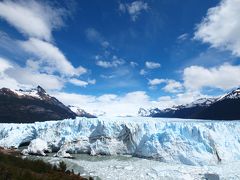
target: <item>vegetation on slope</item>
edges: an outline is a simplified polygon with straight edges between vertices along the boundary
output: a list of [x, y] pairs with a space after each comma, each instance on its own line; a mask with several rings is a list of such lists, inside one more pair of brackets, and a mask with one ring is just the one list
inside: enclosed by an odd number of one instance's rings
[[57, 180], [61, 179], [62, 180], [83, 180], [86, 178], [83, 178], [78, 175], [74, 174], [74, 171], [70, 172], [68, 169], [66, 172], [66, 165], [64, 162], [60, 162], [59, 167], [46, 163], [41, 160], [35, 160], [23, 159], [20, 157], [15, 156], [4, 153], [0, 153], [0, 180], [44, 180]]

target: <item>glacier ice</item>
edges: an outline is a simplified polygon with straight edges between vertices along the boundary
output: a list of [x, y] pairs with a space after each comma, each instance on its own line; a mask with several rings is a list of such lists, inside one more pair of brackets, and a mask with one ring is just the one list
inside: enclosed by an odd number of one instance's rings
[[240, 121], [218, 121], [196, 120], [169, 119], [165, 118], [129, 117], [121, 117], [109, 118], [103, 117], [94, 119], [82, 118], [78, 117], [77, 119], [68, 119], [60, 121], [37, 122], [32, 124], [1, 124], [0, 129], [0, 146], [7, 147], [13, 147], [17, 148], [22, 144], [36, 139], [40, 139], [47, 142], [48, 148], [57, 153], [56, 156], [68, 156], [72, 153], [87, 153], [93, 155], [104, 155], [127, 154], [140, 157], [153, 158], [164, 162], [177, 163], [181, 163], [189, 165], [213, 165], [222, 162], [232, 162], [240, 159]]
[[28, 148], [23, 150], [22, 153], [24, 155], [32, 154], [35, 155], [40, 155], [44, 156], [46, 155], [45, 152], [49, 152], [51, 151], [48, 146], [47, 142], [41, 139], [37, 138], [37, 139], [32, 140], [29, 145]]

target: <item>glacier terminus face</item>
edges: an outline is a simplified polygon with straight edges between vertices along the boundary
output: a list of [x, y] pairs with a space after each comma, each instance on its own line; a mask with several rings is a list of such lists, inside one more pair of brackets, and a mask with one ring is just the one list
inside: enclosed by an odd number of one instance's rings
[[[219, 121], [170, 119], [162, 118], [132, 117], [98, 118], [89, 119], [77, 117], [79, 118], [59, 121], [38, 122], [31, 124], [1, 124], [0, 129], [0, 146], [17, 148], [24, 143], [31, 142], [28, 148], [25, 152], [38, 152], [42, 154], [41, 150], [46, 150], [54, 152], [60, 157], [71, 157], [70, 154], [81, 153], [85, 153], [93, 155], [109, 155], [126, 154], [138, 157], [154, 159], [163, 162], [190, 165], [214, 165], [222, 163], [228, 163], [240, 160], [240, 121]], [[34, 144], [41, 141], [40, 145]], [[39, 147], [42, 143], [45, 147]], [[36, 149], [31, 149], [32, 146]]]

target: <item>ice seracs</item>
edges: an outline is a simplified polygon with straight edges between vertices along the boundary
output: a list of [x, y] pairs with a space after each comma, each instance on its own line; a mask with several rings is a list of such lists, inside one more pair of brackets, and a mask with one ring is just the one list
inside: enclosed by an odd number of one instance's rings
[[23, 150], [22, 153], [24, 155], [30, 155], [28, 154], [39, 155], [46, 156], [45, 152], [46, 153], [47, 152], [51, 152], [51, 149], [49, 149], [47, 142], [39, 138], [32, 140], [29, 145], [28, 148]]
[[188, 164], [189, 165], [208, 165], [233, 161], [240, 160], [240, 121], [234, 121], [227, 122], [195, 120], [172, 119], [140, 117], [122, 117], [108, 118], [104, 117], [98, 118], [84, 118], [78, 117], [74, 120], [68, 119], [61, 121], [52, 121], [29, 124], [3, 124], [0, 127], [0, 146], [7, 147], [17, 147], [24, 143], [31, 141], [27, 153], [46, 155], [45, 151], [50, 148], [51, 151], [56, 152], [56, 156], [63, 157], [70, 157], [74, 153], [85, 153], [93, 155], [106, 155], [127, 154], [140, 157], [151, 158], [164, 162]]

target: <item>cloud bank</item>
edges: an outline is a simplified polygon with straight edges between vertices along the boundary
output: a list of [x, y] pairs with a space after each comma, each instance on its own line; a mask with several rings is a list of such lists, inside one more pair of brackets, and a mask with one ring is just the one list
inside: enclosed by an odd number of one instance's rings
[[218, 6], [209, 9], [206, 16], [202, 21], [197, 27], [194, 38], [198, 40], [200, 40], [205, 43], [209, 43], [212, 47], [231, 51], [234, 55], [239, 56], [240, 56], [240, 20], [239, 16], [240, 8], [240, 1], [238, 0], [222, 0]]

